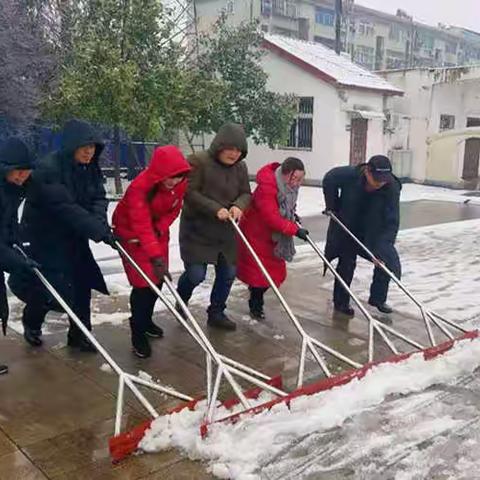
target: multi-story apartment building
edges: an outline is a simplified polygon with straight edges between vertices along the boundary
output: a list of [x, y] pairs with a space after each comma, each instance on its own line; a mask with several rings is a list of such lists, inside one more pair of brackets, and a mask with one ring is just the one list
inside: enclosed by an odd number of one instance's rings
[[[344, 0], [344, 12], [342, 34], [343, 49], [349, 53], [354, 61], [371, 70], [406, 68], [422, 66], [449, 66], [475, 64], [480, 64], [480, 34], [466, 29], [442, 26], [434, 27], [416, 21], [400, 9], [395, 16], [356, 4], [351, 0]], [[330, 47], [334, 47], [335, 37], [335, 21], [334, 0], [195, 0], [197, 20], [200, 29], [207, 28], [213, 23], [222, 9], [229, 14], [229, 20], [234, 23], [257, 19], [263, 31], [322, 43]]]

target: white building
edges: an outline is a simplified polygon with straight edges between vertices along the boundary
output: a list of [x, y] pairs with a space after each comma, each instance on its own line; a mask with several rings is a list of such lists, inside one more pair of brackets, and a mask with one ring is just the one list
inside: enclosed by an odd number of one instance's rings
[[344, 55], [337, 56], [334, 51], [320, 44], [274, 35], [267, 34], [264, 43], [267, 53], [263, 60], [263, 67], [269, 76], [268, 87], [271, 91], [287, 94], [294, 94], [298, 99], [298, 114], [292, 126], [289, 140], [285, 146], [278, 146], [273, 150], [266, 146], [250, 143], [248, 161], [250, 173], [254, 173], [264, 164], [274, 161], [281, 161], [289, 156], [299, 157], [305, 162], [308, 181], [319, 182], [327, 171], [335, 166], [361, 163], [374, 154], [386, 153], [388, 148], [384, 143], [384, 111], [391, 96], [402, 95], [402, 90], [392, 85], [379, 76], [353, 63]]
[[386, 80], [405, 91], [405, 96], [392, 99], [386, 138], [397, 172], [416, 181], [429, 183], [472, 188], [477, 186], [479, 176], [480, 148], [480, 67], [456, 67], [445, 69], [422, 69], [387, 71], [382, 74]]

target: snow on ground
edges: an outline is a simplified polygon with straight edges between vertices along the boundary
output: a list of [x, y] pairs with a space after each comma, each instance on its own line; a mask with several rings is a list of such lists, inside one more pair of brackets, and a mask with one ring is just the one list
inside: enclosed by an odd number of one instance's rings
[[[203, 441], [198, 434], [204, 413], [204, 407], [192, 412], [188, 410], [176, 414], [163, 416], [154, 421], [151, 428], [146, 434], [140, 446], [146, 452], [165, 450], [174, 447], [181, 449], [189, 458], [209, 461], [210, 470], [216, 477], [226, 479], [251, 480], [261, 479], [263, 466], [268, 465], [276, 457], [287, 451], [295, 441], [342, 425], [351, 417], [381, 404], [387, 396], [394, 394], [405, 395], [412, 392], [421, 392], [433, 385], [447, 384], [457, 377], [471, 373], [480, 365], [480, 340], [462, 342], [445, 354], [427, 362], [418, 354], [399, 364], [377, 366], [362, 379], [353, 381], [346, 385], [308, 397], [301, 397], [292, 401], [289, 410], [284, 403], [262, 413], [244, 418], [238, 424], [222, 423], [210, 426], [208, 437]], [[433, 418], [430, 423], [422, 425], [430, 434], [454, 427], [457, 421], [452, 418]], [[417, 428], [415, 433], [418, 437], [422, 432]], [[384, 439], [388, 444], [394, 439]]]

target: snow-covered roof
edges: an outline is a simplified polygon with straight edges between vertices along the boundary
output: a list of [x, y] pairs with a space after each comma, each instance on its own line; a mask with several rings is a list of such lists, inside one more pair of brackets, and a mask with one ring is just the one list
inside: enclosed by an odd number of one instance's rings
[[403, 91], [388, 82], [383, 78], [354, 63], [344, 55], [337, 55], [335, 51], [319, 43], [309, 42], [273, 34], [265, 34], [265, 48], [275, 52], [306, 70], [316, 75], [325, 81], [347, 88], [366, 89], [394, 95], [402, 95]]

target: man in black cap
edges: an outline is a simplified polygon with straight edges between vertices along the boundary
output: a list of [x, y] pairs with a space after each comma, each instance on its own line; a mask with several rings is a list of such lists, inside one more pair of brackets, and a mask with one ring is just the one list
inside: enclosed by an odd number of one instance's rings
[[[401, 274], [400, 260], [394, 245], [398, 231], [400, 217], [399, 210], [401, 183], [393, 174], [391, 164], [387, 156], [377, 155], [371, 158], [367, 164], [334, 168], [327, 173], [322, 181], [327, 212], [333, 212], [375, 255], [382, 262], [399, 278]], [[338, 258], [337, 271], [347, 284], [351, 284], [356, 266], [356, 255], [365, 256], [364, 252], [341, 228], [335, 221], [331, 220], [328, 230], [325, 254], [329, 261]], [[369, 304], [375, 307], [382, 313], [391, 313], [392, 309], [386, 303], [390, 278], [376, 265], [370, 290]], [[354, 317], [354, 311], [350, 304], [350, 296], [337, 280], [334, 287], [334, 306], [336, 311], [350, 317]]]

